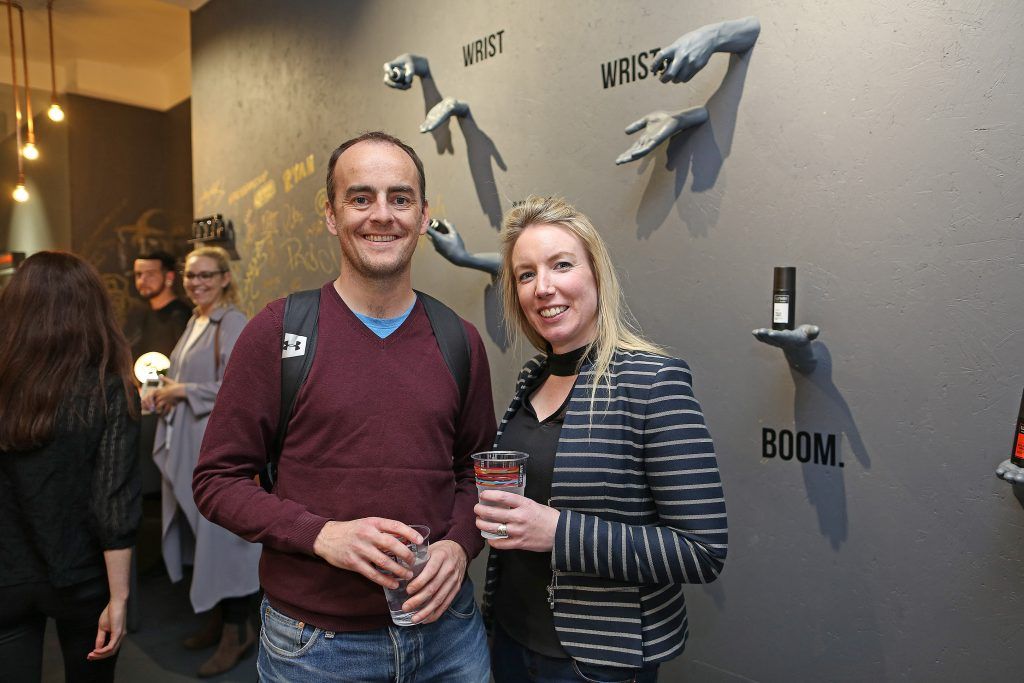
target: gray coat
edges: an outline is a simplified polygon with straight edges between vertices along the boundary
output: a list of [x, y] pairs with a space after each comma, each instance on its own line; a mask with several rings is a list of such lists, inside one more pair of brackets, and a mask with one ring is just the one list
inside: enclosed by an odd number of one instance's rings
[[178, 402], [170, 413], [159, 421], [154, 447], [154, 459], [162, 475], [162, 551], [169, 576], [174, 583], [183, 577], [182, 565], [194, 565], [190, 595], [195, 612], [208, 611], [224, 598], [245, 596], [257, 592], [259, 586], [258, 569], [261, 545], [248, 542], [207, 520], [197, 511], [192, 492], [192, 478], [209, 415], [212, 410], [230, 354], [247, 321], [245, 314], [229, 304], [212, 311], [209, 324], [187, 351], [182, 352], [196, 322], [196, 316], [192, 317], [171, 355], [170, 378], [186, 385], [186, 399]]

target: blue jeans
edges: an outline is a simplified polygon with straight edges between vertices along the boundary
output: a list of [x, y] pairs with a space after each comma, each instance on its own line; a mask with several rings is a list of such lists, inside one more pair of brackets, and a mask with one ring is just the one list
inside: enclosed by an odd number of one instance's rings
[[257, 666], [260, 681], [264, 683], [318, 683], [324, 681], [336, 681], [404, 683], [442, 681], [461, 683], [488, 683], [490, 669], [486, 638], [482, 620], [474, 599], [472, 582], [467, 578], [444, 615], [432, 624], [405, 627], [391, 626], [373, 631], [353, 632], [326, 631], [295, 620], [275, 610], [264, 599], [260, 611], [262, 624]]
[[508, 635], [499, 624], [495, 623], [493, 644], [491, 655], [495, 683], [655, 683], [657, 679], [658, 664], [649, 664], [640, 669], [628, 669], [587, 664], [568, 658], [555, 658], [546, 656], [524, 647]]

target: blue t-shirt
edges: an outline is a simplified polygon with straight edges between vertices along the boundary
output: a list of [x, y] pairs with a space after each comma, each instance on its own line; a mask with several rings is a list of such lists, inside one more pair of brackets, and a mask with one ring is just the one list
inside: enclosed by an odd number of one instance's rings
[[395, 331], [408, 317], [411, 313], [415, 305], [415, 300], [413, 305], [401, 315], [391, 318], [377, 318], [364, 315], [354, 311], [353, 312], [364, 324], [380, 338], [385, 338]]

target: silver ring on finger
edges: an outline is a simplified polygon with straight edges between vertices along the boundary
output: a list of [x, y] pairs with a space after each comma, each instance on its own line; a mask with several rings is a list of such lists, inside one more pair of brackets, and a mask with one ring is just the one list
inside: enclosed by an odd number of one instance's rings
[[508, 538], [509, 535], [507, 525], [504, 523], [499, 523], [496, 529], [496, 535], [502, 538]]

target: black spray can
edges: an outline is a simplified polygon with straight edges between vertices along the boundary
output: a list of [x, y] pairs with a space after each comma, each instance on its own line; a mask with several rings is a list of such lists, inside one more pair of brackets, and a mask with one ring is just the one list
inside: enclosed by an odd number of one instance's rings
[[795, 312], [795, 267], [775, 267], [773, 282], [773, 311], [772, 330], [794, 330]]

